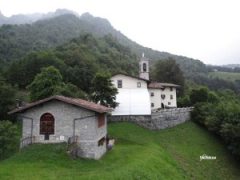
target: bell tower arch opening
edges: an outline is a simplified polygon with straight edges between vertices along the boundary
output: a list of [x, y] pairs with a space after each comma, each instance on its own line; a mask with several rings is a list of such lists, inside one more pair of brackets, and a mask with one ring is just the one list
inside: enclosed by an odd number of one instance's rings
[[143, 53], [141, 58], [139, 62], [139, 77], [143, 79], [149, 80], [149, 59], [144, 57], [144, 53]]

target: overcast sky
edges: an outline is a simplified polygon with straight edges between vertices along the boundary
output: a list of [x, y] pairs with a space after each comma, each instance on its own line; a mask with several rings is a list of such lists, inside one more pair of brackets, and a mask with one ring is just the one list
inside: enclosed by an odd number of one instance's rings
[[41, 12], [45, 13], [50, 11], [54, 11], [58, 8], [65, 8], [81, 13], [88, 12], [95, 16], [107, 18], [114, 27], [131, 39], [144, 46], [152, 48], [160, 51], [164, 51], [179, 55], [182, 55], [198, 59], [208, 64], [225, 64], [236, 63], [240, 64], [240, 1], [236, 0], [40, 0], [36, 1], [32, 0], [0, 0], [0, 11], [6, 16], [10, 16], [14, 14]]

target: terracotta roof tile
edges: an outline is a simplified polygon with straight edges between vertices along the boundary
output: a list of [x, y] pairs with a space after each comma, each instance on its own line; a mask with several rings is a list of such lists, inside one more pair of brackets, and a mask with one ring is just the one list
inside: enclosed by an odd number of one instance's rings
[[49, 101], [53, 100], [57, 100], [80, 107], [90, 110], [100, 113], [110, 112], [111, 110], [112, 109], [105, 106], [91, 102], [81, 99], [75, 98], [71, 98], [63, 96], [52, 96], [48, 98], [47, 98], [37, 101], [30, 103], [22, 107], [17, 108], [9, 112], [8, 114], [12, 114], [24, 111], [31, 108]]
[[148, 84], [148, 88], [159, 89], [165, 88], [159, 84], [161, 83], [154, 82], [152, 82]]
[[180, 86], [175, 84], [169, 83], [162, 83], [156, 82], [152, 82], [148, 84], [148, 88], [157, 89], [163, 89], [165, 87], [178, 87]]
[[160, 83], [160, 85], [162, 85], [164, 87], [181, 87], [179, 85], [170, 83]]
[[125, 74], [127, 73], [116, 73], [111, 76], [113, 77], [117, 75], [122, 75], [130, 77], [141, 80], [148, 82], [150, 81], [136, 76]]

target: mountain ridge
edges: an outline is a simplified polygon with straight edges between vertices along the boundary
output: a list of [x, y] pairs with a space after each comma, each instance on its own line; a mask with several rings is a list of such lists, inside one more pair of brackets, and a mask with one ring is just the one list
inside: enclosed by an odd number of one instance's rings
[[0, 26], [6, 24], [10, 25], [31, 24], [39, 20], [47, 19], [55, 17], [66, 14], [72, 14], [76, 16], [79, 16], [79, 14], [73, 11], [66, 9], [56, 9], [56, 11], [55, 12], [41, 13], [22, 14], [15, 14], [9, 17], [4, 16], [0, 10]]
[[[135, 54], [140, 55], [144, 52], [146, 56], [152, 60], [150, 63], [152, 66], [156, 60], [161, 59], [174, 58], [184, 72], [186, 70], [185, 74], [190, 77], [196, 73], [204, 73], [208, 71], [205, 64], [198, 60], [194, 60], [194, 59], [176, 55], [165, 52], [161, 52], [150, 48], [144, 47], [133, 41], [119, 31], [114, 28], [108, 20], [100, 17], [95, 17], [89, 13], [85, 13], [80, 16], [78, 16], [70, 11], [66, 10], [60, 10], [57, 14], [63, 14], [51, 18], [47, 18], [39, 20], [31, 24], [11, 25], [4, 25], [0, 27], [0, 37], [2, 37], [0, 40], [0, 60], [9, 61], [20, 59], [32, 51], [38, 51], [45, 50], [49, 48], [53, 48], [58, 46], [70, 40], [79, 36], [84, 33], [90, 33], [97, 37], [102, 37], [108, 34], [112, 34], [119, 42], [125, 46], [129, 47]], [[70, 12], [67, 15], [63, 13]]]
[[225, 64], [227, 65], [222, 65], [222, 67], [232, 68], [232, 69], [236, 68], [240, 68], [240, 64]]

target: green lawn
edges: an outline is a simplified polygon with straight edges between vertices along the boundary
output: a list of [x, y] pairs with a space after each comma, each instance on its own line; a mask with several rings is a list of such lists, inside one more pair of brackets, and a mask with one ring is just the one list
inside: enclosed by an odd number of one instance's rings
[[[229, 154], [219, 140], [200, 127], [191, 122], [188, 122], [173, 128], [159, 131], [150, 131], [129, 123], [114, 123], [109, 125], [109, 133], [116, 138], [116, 146], [100, 160], [72, 159], [65, 154], [65, 144], [51, 145], [33, 145], [16, 154], [10, 158], [5, 160], [0, 163], [0, 179], [57, 179], [92, 179], [96, 180], [101, 179], [122, 179], [126, 180], [131, 179], [200, 179], [240, 179], [240, 167]], [[199, 156], [203, 154], [217, 156], [217, 160], [206, 160], [200, 161]]]
[[218, 72], [213, 72], [209, 73], [209, 77], [213, 78], [217, 78], [225, 80], [234, 82], [236, 80], [240, 80], [240, 73], [224, 72], [220, 72], [220, 71]]

